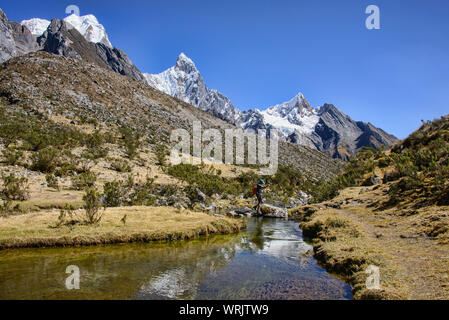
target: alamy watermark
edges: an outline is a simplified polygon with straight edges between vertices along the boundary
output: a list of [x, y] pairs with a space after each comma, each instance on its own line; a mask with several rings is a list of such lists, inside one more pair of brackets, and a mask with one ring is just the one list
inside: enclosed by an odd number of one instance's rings
[[378, 6], [374, 5], [370, 5], [366, 8], [365, 13], [369, 15], [365, 21], [365, 25], [368, 30], [379, 30], [380, 28], [380, 10]]
[[[223, 136], [222, 131], [215, 129], [209, 129], [202, 131], [202, 125], [200, 121], [193, 121], [192, 136], [186, 129], [177, 129], [172, 131], [170, 139], [172, 143], [178, 143], [171, 149], [170, 160], [171, 165], [186, 164], [199, 165], [203, 162], [211, 162], [215, 164], [258, 165], [267, 167], [260, 168], [260, 175], [273, 175], [277, 172], [279, 155], [278, 146], [278, 137], [275, 130], [270, 130], [269, 135], [269, 139], [266, 138], [267, 134], [265, 130], [259, 130], [257, 134], [239, 129], [224, 129], [224, 149], [223, 146]], [[269, 152], [267, 152], [267, 141], [269, 141]], [[248, 146], [245, 151], [245, 144]]]
[[74, 265], [71, 265], [66, 268], [66, 273], [71, 275], [70, 276], [66, 278], [65, 285], [68, 290], [79, 290], [80, 288], [80, 270], [78, 266]]
[[78, 6], [76, 5], [70, 5], [66, 7], [65, 13], [68, 14], [74, 14], [78, 16], [80, 16], [80, 10]]
[[380, 271], [379, 267], [372, 265], [370, 265], [365, 271], [365, 273], [369, 275], [368, 276], [365, 283], [367, 289], [374, 290], [379, 290], [381, 289], [380, 284]]

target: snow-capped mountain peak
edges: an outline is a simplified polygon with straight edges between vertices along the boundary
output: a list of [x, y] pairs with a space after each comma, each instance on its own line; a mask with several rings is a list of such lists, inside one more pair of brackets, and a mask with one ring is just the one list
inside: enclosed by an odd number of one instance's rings
[[[101, 43], [105, 45], [110, 48], [114, 48], [110, 42], [104, 26], [98, 22], [98, 20], [95, 16], [91, 14], [83, 16], [78, 16], [73, 14], [63, 19], [63, 20], [68, 23], [80, 32], [84, 36], [87, 41], [95, 43]], [[29, 29], [32, 34], [38, 37], [42, 35], [47, 29], [51, 22], [45, 19], [33, 18], [34, 19], [25, 20], [20, 23], [25, 26]]]
[[112, 48], [112, 44], [110, 42], [104, 26], [98, 22], [98, 20], [95, 16], [91, 14], [83, 16], [79, 16], [75, 14], [72, 14], [64, 19], [64, 21], [68, 22], [74, 27], [89, 41], [95, 43], [101, 43], [111, 48]]
[[275, 116], [285, 117], [289, 115], [307, 114], [313, 111], [312, 107], [302, 93], [299, 93], [289, 101], [271, 107], [266, 110], [268, 114]]
[[31, 33], [35, 36], [41, 36], [46, 30], [50, 24], [49, 20], [37, 18], [32, 18], [34, 19], [25, 20], [21, 22], [21, 25], [23, 25], [27, 27]]
[[[288, 101], [268, 108], [263, 111], [256, 109], [241, 111], [234, 107], [228, 98], [216, 90], [208, 89], [193, 61], [181, 52], [174, 66], [159, 74], [144, 74], [148, 84], [159, 90], [193, 105], [221, 119], [241, 127], [246, 130], [270, 136], [270, 129], [274, 129], [282, 139], [300, 145], [304, 145], [319, 150], [327, 152], [335, 157], [348, 158], [350, 154], [354, 154], [361, 146], [358, 139], [362, 137], [364, 141], [375, 141], [373, 144], [388, 145], [394, 142], [396, 138], [390, 136], [375, 128], [374, 133], [368, 132], [363, 123], [356, 123], [333, 106], [327, 105], [320, 108], [313, 108], [301, 92]], [[347, 149], [347, 153], [341, 151]], [[364, 137], [369, 135], [369, 139]]]
[[177, 59], [176, 65], [178, 66], [189, 65], [196, 67], [193, 61], [182, 52], [181, 52]]
[[241, 113], [234, 107], [229, 99], [216, 90], [212, 90], [207, 88], [201, 75], [197, 69], [193, 61], [182, 52], [178, 57], [175, 65], [162, 73], [156, 74], [143, 74], [148, 84], [152, 87], [184, 101], [212, 114], [222, 119], [232, 123], [236, 123]]

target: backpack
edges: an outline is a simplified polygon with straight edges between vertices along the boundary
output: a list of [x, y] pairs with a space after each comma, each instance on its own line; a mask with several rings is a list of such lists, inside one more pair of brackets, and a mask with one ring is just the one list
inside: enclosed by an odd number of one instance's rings
[[252, 191], [253, 195], [256, 195], [257, 193], [258, 188], [257, 185], [253, 187]]

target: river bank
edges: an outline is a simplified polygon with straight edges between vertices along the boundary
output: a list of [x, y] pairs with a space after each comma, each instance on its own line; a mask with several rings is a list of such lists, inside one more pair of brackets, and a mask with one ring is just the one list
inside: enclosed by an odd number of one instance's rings
[[[123, 299], [151, 300], [155, 299], [242, 300], [326, 300], [351, 299], [351, 288], [340, 279], [327, 273], [311, 255], [312, 247], [303, 240], [301, 231], [297, 222], [268, 218], [247, 218], [247, 227], [244, 232], [222, 235], [216, 235], [185, 241], [156, 242], [59, 248], [32, 248], [16, 250], [0, 250], [0, 299], [76, 300]], [[80, 290], [66, 290], [67, 266], [78, 266], [80, 271]]]
[[58, 226], [60, 211], [56, 210], [42, 211], [0, 218], [0, 249], [23, 248], [81, 246], [105, 244], [111, 244], [158, 241], [184, 240], [210, 234], [228, 234], [238, 232], [246, 228], [246, 220], [212, 216], [207, 214], [194, 212], [187, 210], [180, 210], [170, 207], [123, 207], [121, 208], [110, 208], [106, 210], [100, 223], [92, 225], [82, 224], [83, 210], [78, 210], [73, 213], [77, 216], [74, 223], [68, 223]]
[[[436, 206], [413, 209], [406, 207], [391, 207], [381, 206], [387, 200], [386, 186], [380, 187], [359, 187], [345, 189], [332, 201], [290, 210], [290, 215], [298, 217], [301, 221], [300, 225], [306, 238], [310, 239], [314, 248], [314, 257], [330, 272], [340, 275], [353, 287], [353, 299], [449, 299], [449, 254], [447, 233], [440, 227], [447, 224], [449, 216], [447, 207]], [[379, 267], [380, 290], [367, 289], [366, 282], [368, 277], [367, 268], [371, 265]]]

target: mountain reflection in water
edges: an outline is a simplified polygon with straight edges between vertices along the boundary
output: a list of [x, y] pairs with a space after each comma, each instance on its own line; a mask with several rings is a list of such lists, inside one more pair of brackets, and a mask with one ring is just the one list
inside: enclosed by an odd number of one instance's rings
[[[302, 235], [297, 223], [271, 219], [249, 219], [247, 232], [235, 235], [215, 236], [185, 242], [140, 244], [56, 249], [33, 249], [11, 250], [0, 252], [0, 299], [346, 299], [351, 298], [350, 287], [340, 280], [326, 273], [308, 253], [312, 248], [302, 240]], [[77, 265], [81, 271], [80, 290], [66, 290], [65, 285], [66, 275], [65, 270], [68, 265]]]

